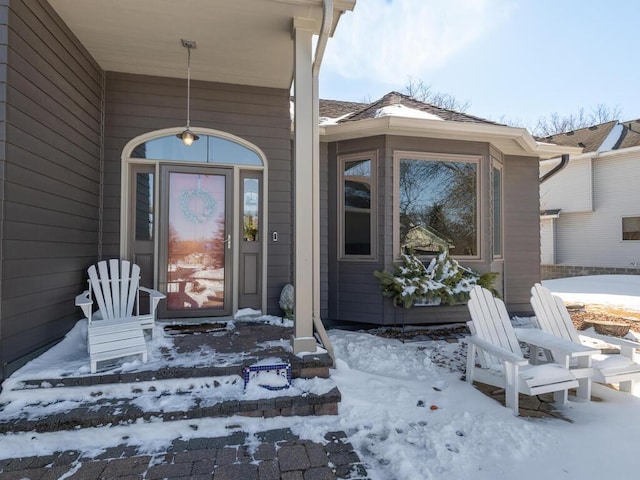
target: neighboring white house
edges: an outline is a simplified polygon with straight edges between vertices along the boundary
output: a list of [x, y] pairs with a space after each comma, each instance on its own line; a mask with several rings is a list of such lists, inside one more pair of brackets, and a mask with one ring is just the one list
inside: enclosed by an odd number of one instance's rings
[[[640, 119], [626, 122], [613, 121], [545, 138], [544, 141], [560, 145], [584, 148], [582, 154], [571, 157], [567, 166], [540, 184], [541, 229], [541, 258], [543, 278], [603, 273], [640, 273], [640, 189], [638, 183], [640, 179]], [[560, 163], [560, 159], [541, 161], [541, 178]]]

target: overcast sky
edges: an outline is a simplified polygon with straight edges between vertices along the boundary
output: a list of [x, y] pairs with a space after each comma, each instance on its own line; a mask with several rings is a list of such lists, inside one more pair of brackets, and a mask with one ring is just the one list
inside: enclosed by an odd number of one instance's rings
[[458, 100], [471, 102], [467, 112], [495, 120], [507, 118], [530, 126], [540, 117], [555, 112], [564, 115], [575, 113], [582, 107], [588, 110], [600, 104], [621, 108], [623, 120], [640, 118], [639, 66], [640, 62], [640, 0], [357, 0], [355, 11], [343, 15], [334, 38], [330, 40], [324, 59], [320, 81], [320, 98], [360, 101], [377, 99], [391, 90], [402, 90], [410, 77], [430, 85], [435, 91], [453, 94]]

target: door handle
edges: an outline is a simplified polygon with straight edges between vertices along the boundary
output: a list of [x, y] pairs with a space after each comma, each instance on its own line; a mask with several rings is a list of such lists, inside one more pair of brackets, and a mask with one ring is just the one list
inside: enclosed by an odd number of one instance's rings
[[227, 239], [222, 242], [225, 243], [227, 244], [227, 249], [231, 249], [231, 234], [228, 234], [227, 237]]

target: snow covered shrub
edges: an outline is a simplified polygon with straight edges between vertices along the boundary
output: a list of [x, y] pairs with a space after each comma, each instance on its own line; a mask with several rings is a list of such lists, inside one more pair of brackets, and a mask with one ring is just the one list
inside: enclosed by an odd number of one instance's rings
[[294, 287], [290, 284], [286, 284], [282, 289], [279, 301], [279, 306], [283, 311], [286, 319], [292, 320], [294, 311]]
[[496, 293], [493, 288], [493, 283], [498, 273], [492, 272], [480, 275], [462, 266], [444, 251], [430, 261], [429, 266], [425, 266], [419, 258], [411, 254], [402, 254], [402, 262], [394, 265], [395, 273], [375, 271], [374, 275], [378, 278], [384, 296], [391, 297], [395, 306], [403, 306], [408, 309], [417, 301], [433, 301], [440, 299], [442, 303], [452, 305], [468, 301], [470, 290], [476, 285], [480, 285]]

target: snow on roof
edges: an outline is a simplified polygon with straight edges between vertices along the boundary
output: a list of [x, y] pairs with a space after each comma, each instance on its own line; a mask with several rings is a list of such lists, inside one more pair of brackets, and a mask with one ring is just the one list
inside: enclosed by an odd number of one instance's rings
[[345, 114], [335, 118], [327, 117], [323, 116], [319, 117], [319, 125], [322, 126], [332, 125], [336, 125], [343, 119], [351, 115], [353, 113], [351, 112]]
[[619, 143], [622, 135], [624, 131], [624, 126], [618, 122], [611, 130], [597, 150], [598, 153], [609, 151], [614, 149]]
[[408, 107], [401, 104], [394, 104], [392, 105], [385, 106], [376, 110], [374, 118], [393, 116], [409, 118], [415, 118], [444, 121], [444, 119], [436, 115], [420, 110]]

